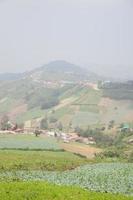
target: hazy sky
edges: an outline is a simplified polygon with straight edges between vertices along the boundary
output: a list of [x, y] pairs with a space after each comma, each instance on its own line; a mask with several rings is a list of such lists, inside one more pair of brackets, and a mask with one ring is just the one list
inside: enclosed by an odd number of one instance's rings
[[123, 69], [133, 74], [133, 0], [0, 0], [0, 72], [11, 71], [22, 71], [31, 69], [53, 60], [63, 59], [82, 66], [99, 65], [99, 70], [103, 69], [101, 65], [107, 66], [106, 70], [115, 69], [111, 66], [124, 65]]

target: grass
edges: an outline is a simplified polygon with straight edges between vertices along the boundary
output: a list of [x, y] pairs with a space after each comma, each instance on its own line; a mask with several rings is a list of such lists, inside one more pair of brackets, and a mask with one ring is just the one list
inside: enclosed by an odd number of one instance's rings
[[2, 134], [4, 135], [0, 135], [0, 149], [16, 149], [35, 150], [53, 150], [57, 151], [61, 150], [61, 149], [56, 139], [48, 137], [36, 137], [33, 135], [6, 135]]
[[14, 99], [10, 98], [6, 97], [8, 98], [4, 98], [6, 99], [2, 102], [0, 102], [0, 112], [1, 114], [4, 113], [11, 111], [13, 107], [15, 107], [17, 105], [17, 101]]
[[14, 170], [38, 170], [59, 171], [70, 170], [76, 168], [76, 167], [81, 165], [86, 164], [89, 162], [87, 159], [83, 158], [80, 157], [68, 152], [61, 152], [41, 151], [24, 151], [6, 150], [1, 150], [0, 153], [0, 169], [3, 170], [9, 170], [7, 171]]
[[72, 123], [74, 127], [78, 126], [83, 127], [87, 127], [89, 125], [96, 124], [96, 123], [99, 119], [99, 115], [95, 113], [87, 112], [77, 112], [74, 116], [73, 121], [72, 119]]
[[86, 88], [82, 90], [85, 92], [81, 95], [80, 95], [79, 99], [75, 101], [75, 103], [84, 104], [96, 104], [96, 106], [99, 102], [101, 97], [101, 91], [96, 91], [92, 89], [90, 89]]
[[44, 110], [42, 110], [38, 107], [33, 109], [27, 110], [27, 112], [23, 113], [22, 112], [19, 116], [18, 115], [16, 120], [19, 124], [20, 123], [33, 119], [39, 118], [45, 115], [45, 114]]
[[43, 199], [52, 200], [78, 200], [76, 199], [83, 200], [131, 200], [133, 199], [132, 197], [128, 197], [121, 195], [116, 195], [101, 193], [89, 192], [85, 190], [81, 189], [77, 187], [70, 187], [53, 185], [45, 183], [33, 182], [26, 182], [28, 183], [21, 182], [17, 183], [13, 182], [15, 183], [0, 183], [0, 196], [2, 200], [45, 200]]

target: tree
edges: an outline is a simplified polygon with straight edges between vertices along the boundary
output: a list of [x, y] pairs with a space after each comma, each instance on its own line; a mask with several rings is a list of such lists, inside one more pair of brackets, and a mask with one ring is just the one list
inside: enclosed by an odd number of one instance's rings
[[7, 115], [3, 115], [1, 119], [1, 130], [8, 130], [12, 127], [11, 126], [9, 122], [9, 117]]
[[83, 130], [78, 126], [76, 128], [75, 126], [75, 131], [78, 135], [82, 134]]
[[44, 130], [48, 129], [48, 123], [47, 118], [43, 118], [40, 123], [40, 128]]
[[51, 123], [55, 123], [59, 120], [57, 119], [53, 116], [52, 115], [49, 119], [49, 122]]
[[115, 123], [115, 122], [116, 121], [113, 120], [109, 121], [108, 129], [112, 129], [114, 127]]
[[69, 124], [69, 128], [72, 128], [72, 121], [70, 121]]
[[61, 122], [60, 121], [57, 125], [57, 127], [61, 132], [63, 130], [63, 126]]
[[40, 134], [41, 133], [39, 129], [37, 127], [34, 132], [36, 137], [38, 137]]

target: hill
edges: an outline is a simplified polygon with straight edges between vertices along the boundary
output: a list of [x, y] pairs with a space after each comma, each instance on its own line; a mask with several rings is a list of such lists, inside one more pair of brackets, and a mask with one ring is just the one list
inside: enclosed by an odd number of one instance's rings
[[73, 87], [78, 82], [88, 80], [91, 78], [96, 80], [96, 76], [92, 73], [90, 73], [83, 69], [77, 66], [64, 61], [56, 61], [46, 65], [29, 72], [22, 74], [9, 74], [1, 75], [0, 94], [0, 109], [1, 115], [5, 114], [9, 114], [11, 117], [16, 118], [18, 114], [21, 114], [21, 112], [31, 111], [32, 113], [31, 109], [41, 110], [47, 109], [59, 104], [59, 96], [69, 89]]
[[[123, 94], [120, 96], [126, 89], [124, 85], [122, 85], [116, 89], [98, 88], [98, 76], [80, 67], [64, 61], [55, 61], [29, 72], [19, 75], [21, 76], [16, 75], [17, 78], [1, 81], [0, 88], [0, 116], [3, 116], [4, 114], [8, 114], [11, 120], [15, 122], [21, 123], [25, 121], [47, 116], [51, 127], [54, 125], [51, 121], [56, 120], [56, 122], [62, 123], [63, 127], [68, 130], [70, 126], [74, 128], [78, 126], [83, 128], [87, 128], [89, 126], [102, 126], [107, 125], [113, 119], [117, 125], [124, 122], [128, 122], [132, 123], [133, 111], [132, 98], [128, 98], [127, 94], [125, 99]], [[131, 87], [130, 92], [131, 94]]]
[[30, 74], [33, 80], [35, 79], [49, 81], [67, 81], [71, 83], [78, 82], [76, 81], [89, 80], [96, 80], [98, 76], [95, 74], [85, 69], [78, 66], [62, 60], [60, 62], [60, 60], [58, 61], [54, 61], [47, 64], [30, 72]]

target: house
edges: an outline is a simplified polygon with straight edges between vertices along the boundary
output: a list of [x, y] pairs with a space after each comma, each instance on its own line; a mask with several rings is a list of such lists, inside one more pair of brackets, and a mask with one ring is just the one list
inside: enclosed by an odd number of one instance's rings
[[57, 134], [53, 131], [48, 131], [47, 134], [48, 136], [55, 137], [56, 135]]
[[132, 130], [132, 125], [125, 123], [124, 123], [120, 131], [123, 132], [131, 132]]
[[131, 139], [129, 139], [128, 144], [133, 144], [133, 138]]

